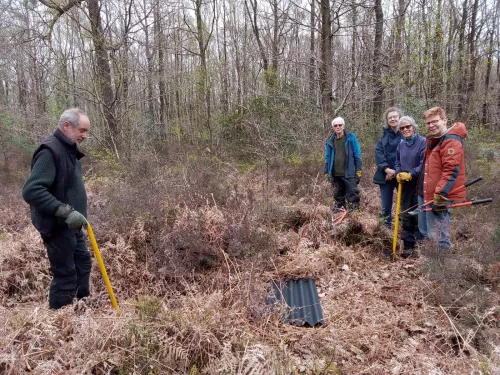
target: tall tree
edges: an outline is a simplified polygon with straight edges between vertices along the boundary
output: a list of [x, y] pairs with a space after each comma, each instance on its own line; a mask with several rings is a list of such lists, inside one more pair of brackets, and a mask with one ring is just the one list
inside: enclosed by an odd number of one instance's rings
[[442, 23], [441, 25], [442, 4], [442, 0], [437, 0], [436, 24], [435, 28], [433, 41], [434, 43], [433, 47], [431, 67], [430, 82], [430, 99], [436, 100], [440, 95], [443, 82], [442, 65], [443, 36]]
[[161, 125], [164, 129], [164, 135], [168, 134], [167, 113], [167, 87], [165, 77], [165, 55], [164, 50], [165, 46], [164, 44], [165, 38], [161, 20], [160, 4], [160, 0], [155, 0], [154, 9], [154, 22], [155, 44], [155, 48], [158, 54], [158, 86], [160, 107], [159, 110], [159, 120]]
[[207, 66], [207, 51], [209, 43], [213, 33], [213, 29], [215, 22], [215, 0], [213, 0], [212, 5], [213, 9], [211, 26], [210, 30], [207, 30], [202, 16], [202, 10], [203, 0], [192, 0], [194, 1], [196, 20], [196, 33], [194, 34], [198, 43], [198, 54], [200, 61], [200, 78], [199, 87], [204, 98], [205, 103], [206, 117], [204, 122], [209, 134], [209, 139], [211, 143], [213, 140], [213, 135], [211, 121], [211, 92]]
[[457, 112], [459, 118], [463, 116], [464, 109], [464, 105], [466, 102], [466, 98], [467, 96], [465, 91], [467, 86], [466, 83], [467, 78], [465, 51], [465, 33], [467, 17], [468, 14], [467, 9], [467, 0], [463, 0], [462, 7], [461, 19], [459, 29], [458, 54], [458, 70], [459, 74], [458, 89], [458, 114]]
[[310, 55], [309, 60], [309, 94], [312, 100], [315, 98], [315, 91], [316, 86], [315, 79], [316, 74], [315, 63], [316, 60], [315, 55], [315, 31], [316, 25], [315, 4], [316, 0], [310, 0], [310, 4], [311, 8], [310, 13], [310, 38], [309, 51]]
[[470, 26], [470, 31], [468, 37], [468, 54], [469, 66], [468, 79], [466, 101], [465, 107], [467, 111], [467, 117], [470, 117], [471, 113], [469, 106], [472, 98], [474, 94], [476, 82], [476, 68], [477, 64], [476, 51], [476, 42], [477, 20], [478, 6], [479, 0], [474, 0], [472, 10]]
[[373, 55], [373, 79], [375, 92], [373, 102], [373, 111], [374, 121], [378, 121], [381, 116], [383, 108], [383, 102], [384, 84], [382, 80], [382, 63], [383, 59], [382, 54], [383, 30], [384, 16], [382, 6], [382, 0], [375, 0], [374, 13], [375, 11], [375, 35]]

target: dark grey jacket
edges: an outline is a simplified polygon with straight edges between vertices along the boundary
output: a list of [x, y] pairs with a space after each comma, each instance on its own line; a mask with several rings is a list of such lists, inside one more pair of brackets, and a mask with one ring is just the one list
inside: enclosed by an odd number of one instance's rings
[[69, 205], [86, 217], [87, 213], [87, 196], [83, 182], [80, 159], [84, 156], [78, 149], [76, 144], [68, 141], [58, 128], [53, 135], [48, 136], [34, 152], [32, 162], [31, 172], [26, 181], [22, 192], [24, 200], [30, 205], [33, 224], [43, 237], [48, 235], [59, 228], [68, 228], [63, 219], [55, 217], [55, 213], [60, 205], [64, 203]]

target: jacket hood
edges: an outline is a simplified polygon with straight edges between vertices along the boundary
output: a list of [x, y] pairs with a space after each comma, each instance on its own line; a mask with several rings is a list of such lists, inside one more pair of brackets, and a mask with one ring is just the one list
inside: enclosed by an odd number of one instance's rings
[[455, 122], [457, 123], [453, 124], [451, 128], [450, 127], [446, 134], [454, 134], [460, 136], [463, 141], [467, 136], [467, 130], [464, 123], [460, 122]]

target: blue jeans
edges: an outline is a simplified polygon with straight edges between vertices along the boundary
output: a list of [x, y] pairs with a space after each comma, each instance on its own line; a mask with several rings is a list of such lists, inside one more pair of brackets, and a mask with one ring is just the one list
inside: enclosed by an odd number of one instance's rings
[[384, 220], [384, 224], [388, 227], [390, 227], [392, 223], [392, 212], [393, 198], [394, 190], [398, 191], [397, 190], [397, 182], [395, 178], [392, 180], [388, 181], [384, 184], [380, 184], [380, 190], [382, 211], [381, 215]]
[[[418, 214], [418, 227], [421, 234], [424, 239], [428, 237], [427, 222], [426, 216], [427, 212], [421, 211]], [[418, 205], [420, 209], [424, 203], [424, 199], [419, 194], [418, 197]]]
[[[451, 244], [449, 231], [450, 225], [450, 209], [443, 211], [438, 215], [434, 214], [432, 211], [426, 212], [426, 221], [428, 234], [430, 239], [439, 242], [439, 246], [442, 247], [450, 248]], [[452, 202], [448, 200], [447, 205], [453, 204]]]

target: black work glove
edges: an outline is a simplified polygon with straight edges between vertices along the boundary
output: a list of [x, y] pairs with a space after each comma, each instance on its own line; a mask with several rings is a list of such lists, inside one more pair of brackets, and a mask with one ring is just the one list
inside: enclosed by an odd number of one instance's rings
[[440, 216], [444, 213], [447, 209], [446, 205], [447, 199], [440, 195], [441, 194], [434, 193], [434, 199], [432, 205], [432, 211], [435, 215]]
[[65, 219], [65, 223], [67, 224], [69, 228], [75, 229], [83, 227], [87, 229], [87, 221], [85, 217], [80, 213], [76, 211], [70, 206], [66, 204], [60, 205], [55, 214], [55, 216], [61, 217]]

